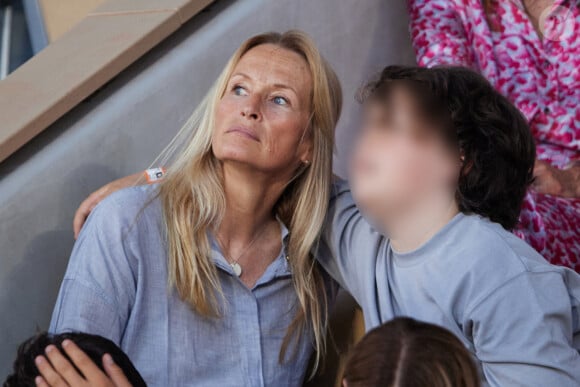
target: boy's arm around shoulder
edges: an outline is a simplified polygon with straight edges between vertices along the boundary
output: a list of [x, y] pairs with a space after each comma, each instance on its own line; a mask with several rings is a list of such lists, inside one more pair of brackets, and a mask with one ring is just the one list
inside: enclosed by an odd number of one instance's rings
[[73, 228], [75, 239], [78, 238], [81, 229], [91, 212], [100, 202], [113, 193], [125, 188], [137, 185], [152, 184], [162, 180], [166, 172], [165, 168], [159, 167], [157, 168], [147, 169], [146, 171], [140, 172], [117, 179], [103, 186], [92, 193], [83, 201], [75, 213], [73, 221]]

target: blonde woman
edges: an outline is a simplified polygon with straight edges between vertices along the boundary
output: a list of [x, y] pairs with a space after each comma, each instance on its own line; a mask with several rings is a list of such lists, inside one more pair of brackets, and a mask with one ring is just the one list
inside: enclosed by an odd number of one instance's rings
[[[252, 37], [237, 50], [207, 96], [169, 148], [168, 155], [178, 153], [162, 183], [119, 191], [94, 209], [76, 243], [57, 301], [50, 328], [51, 332], [80, 331], [102, 335], [120, 344], [150, 386], [301, 386], [312, 353], [323, 354], [327, 306], [335, 286], [322, 274], [311, 254], [324, 220], [331, 189], [333, 138], [342, 103], [339, 81], [308, 36], [293, 30], [283, 34], [270, 33]], [[49, 351], [37, 360], [46, 384], [59, 385], [65, 378], [46, 365], [58, 363], [59, 351]]]

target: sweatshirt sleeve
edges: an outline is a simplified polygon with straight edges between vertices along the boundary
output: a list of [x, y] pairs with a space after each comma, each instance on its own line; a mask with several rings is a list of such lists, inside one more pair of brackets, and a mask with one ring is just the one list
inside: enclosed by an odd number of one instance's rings
[[466, 325], [471, 325], [476, 355], [481, 361], [484, 374], [490, 386], [513, 386], [542, 387], [549, 386], [570, 387], [580, 385], [580, 355], [573, 345], [575, 325], [574, 314], [578, 300], [572, 299], [567, 284], [559, 271], [545, 271], [543, 272], [525, 272], [508, 281], [493, 292], [466, 314], [470, 320]]
[[359, 301], [366, 279], [374, 273], [374, 265], [383, 237], [372, 229], [371, 225], [364, 219], [360, 211], [356, 206], [347, 183], [338, 179], [333, 188], [333, 192], [317, 256], [321, 265], [339, 284]]
[[75, 245], [60, 289], [49, 330], [54, 333], [73, 331], [95, 334], [106, 337], [117, 343], [120, 343], [130, 311], [135, 299], [136, 279], [126, 250], [125, 227], [120, 206], [116, 204], [114, 195], [98, 205], [89, 217]]
[[410, 30], [412, 42], [418, 65], [424, 67], [432, 67], [438, 65], [459, 65], [473, 68], [474, 62], [473, 52], [470, 47], [462, 21], [456, 7], [457, 2], [449, 0], [408, 0], [408, 4], [410, 19]]

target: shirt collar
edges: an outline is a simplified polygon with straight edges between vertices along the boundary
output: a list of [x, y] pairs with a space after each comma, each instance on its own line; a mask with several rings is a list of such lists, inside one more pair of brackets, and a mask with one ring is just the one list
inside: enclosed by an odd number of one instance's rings
[[[282, 248], [280, 253], [276, 259], [270, 264], [262, 276], [257, 282], [255, 286], [268, 282], [274, 278], [292, 275], [291, 267], [287, 253], [287, 245], [290, 234], [288, 229], [284, 223], [277, 217], [277, 219], [280, 225], [281, 233]], [[223, 254], [217, 241], [212, 232], [207, 231], [207, 234], [212, 251], [212, 259], [217, 267], [222, 270], [233, 276], [234, 274], [230, 264]]]
[[451, 239], [449, 236], [455, 229], [467, 216], [460, 212], [444, 226], [433, 236], [426, 242], [414, 250], [406, 252], [398, 252], [389, 243], [389, 248], [392, 254], [394, 261], [397, 266], [413, 266], [422, 262], [432, 256], [432, 252], [438, 250], [443, 244], [448, 244]]

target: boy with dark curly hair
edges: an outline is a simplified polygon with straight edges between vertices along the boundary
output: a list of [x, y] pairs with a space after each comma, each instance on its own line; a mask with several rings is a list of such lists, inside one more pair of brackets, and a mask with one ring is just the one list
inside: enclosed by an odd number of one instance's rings
[[322, 266], [353, 295], [363, 309], [367, 328], [372, 328], [399, 316], [406, 316], [445, 327], [459, 337], [476, 359], [485, 383], [494, 386], [580, 386], [580, 313], [580, 277], [569, 269], [550, 265], [532, 248], [509, 231], [516, 225], [523, 198], [531, 181], [535, 155], [534, 141], [523, 115], [481, 76], [467, 69], [455, 67], [425, 68], [391, 66], [386, 68], [377, 80], [367, 85], [360, 94], [364, 110], [364, 125], [354, 157], [350, 179], [352, 194], [346, 185], [338, 184], [324, 236]]

